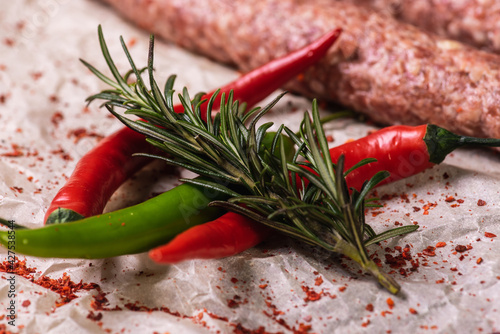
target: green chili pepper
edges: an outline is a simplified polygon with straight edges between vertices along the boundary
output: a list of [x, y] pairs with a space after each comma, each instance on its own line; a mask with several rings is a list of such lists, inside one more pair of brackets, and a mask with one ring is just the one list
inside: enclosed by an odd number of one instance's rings
[[113, 212], [92, 217], [64, 224], [48, 225], [42, 228], [15, 230], [15, 239], [11, 231], [0, 231], [0, 243], [4, 245], [15, 246], [15, 252], [27, 255], [42, 257], [74, 258], [103, 258], [143, 252], [167, 242], [179, 233], [195, 225], [210, 221], [222, 214], [223, 210], [207, 206], [210, 201], [227, 198], [227, 196], [214, 191], [211, 195], [205, 188], [185, 183], [140, 204]]
[[[217, 207], [207, 207], [212, 200], [226, 200], [229, 196], [216, 190], [212, 190], [189, 183], [185, 183], [140, 204], [116, 211], [62, 224], [55, 224], [36, 229], [21, 229], [17, 226], [14, 231], [0, 231], [0, 243], [12, 250], [21, 254], [42, 257], [73, 258], [103, 258], [144, 252], [168, 242], [178, 234], [196, 225], [211, 221], [223, 214], [224, 210]], [[271, 149], [274, 143], [278, 152], [282, 141], [287, 154], [293, 156], [295, 151], [293, 141], [282, 133], [275, 143], [276, 132], [267, 132], [263, 138], [262, 146]], [[9, 226], [8, 222], [0, 219], [0, 224]]]

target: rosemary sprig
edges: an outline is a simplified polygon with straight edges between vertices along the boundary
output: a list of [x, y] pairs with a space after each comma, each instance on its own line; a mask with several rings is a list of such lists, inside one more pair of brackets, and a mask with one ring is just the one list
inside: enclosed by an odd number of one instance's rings
[[[217, 93], [208, 101], [200, 101], [200, 93], [192, 100], [185, 88], [179, 97], [186, 111], [181, 114], [175, 113], [173, 106], [175, 76], [167, 80], [162, 94], [153, 74], [154, 36], [150, 38], [148, 65], [145, 69], [138, 70], [121, 38], [122, 46], [131, 67], [130, 71], [121, 77], [108, 51], [100, 26], [98, 32], [103, 55], [115, 80], [108, 77], [86, 62], [82, 61], [96, 76], [113, 88], [87, 98], [89, 103], [96, 99], [104, 100], [104, 106], [128, 127], [145, 135], [150, 143], [168, 153], [168, 157], [156, 157], [204, 176], [210, 180], [188, 179], [182, 180], [230, 194], [229, 201], [212, 203], [247, 216], [293, 237], [344, 255], [354, 260], [365, 270], [372, 274], [390, 292], [397, 293], [400, 287], [394, 279], [383, 272], [368, 256], [366, 246], [398, 235], [414, 231], [418, 226], [412, 225], [391, 230], [377, 235], [365, 221], [365, 196], [378, 183], [388, 176], [388, 172], [380, 172], [366, 182], [360, 192], [346, 187], [345, 175], [354, 169], [372, 161], [368, 159], [361, 161], [348, 171], [344, 171], [344, 158], [340, 157], [336, 164], [331, 162], [328, 145], [319, 116], [317, 103], [313, 100], [311, 113], [305, 112], [298, 135], [283, 124], [279, 129], [271, 149], [262, 148], [261, 141], [272, 123], [257, 125], [261, 118], [281, 99], [281, 94], [263, 108], [256, 108], [248, 111], [229, 95], [222, 94], [220, 111], [215, 117], [211, 118], [212, 106]], [[279, 145], [279, 138], [287, 134], [299, 148], [292, 161], [287, 161], [284, 145]], [[206, 122], [202, 120], [200, 108], [201, 103], [208, 103]], [[130, 84], [127, 80], [132, 72], [136, 77], [136, 81]], [[127, 114], [138, 116], [143, 120], [131, 120]], [[143, 72], [147, 72], [149, 87], [142, 77]], [[117, 113], [116, 106], [125, 109], [125, 114]], [[312, 172], [304, 168], [305, 164]]]

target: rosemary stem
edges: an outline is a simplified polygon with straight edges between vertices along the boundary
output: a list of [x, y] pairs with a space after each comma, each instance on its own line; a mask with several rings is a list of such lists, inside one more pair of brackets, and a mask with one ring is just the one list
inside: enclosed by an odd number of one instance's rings
[[397, 294], [400, 290], [400, 285], [390, 276], [386, 273], [380, 270], [376, 263], [369, 259], [370, 258], [363, 257], [359, 250], [351, 244], [340, 238], [338, 238], [337, 242], [333, 250], [350, 258], [356, 262], [366, 271], [376, 278], [381, 285], [388, 290], [391, 294]]

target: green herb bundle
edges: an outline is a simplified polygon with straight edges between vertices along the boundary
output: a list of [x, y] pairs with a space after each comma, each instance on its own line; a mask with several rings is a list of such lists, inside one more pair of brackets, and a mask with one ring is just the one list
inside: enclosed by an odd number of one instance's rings
[[[365, 222], [365, 206], [371, 205], [365, 198], [372, 188], [388, 176], [388, 172], [380, 172], [366, 182], [360, 191], [347, 188], [345, 177], [351, 171], [375, 159], [364, 159], [348, 170], [344, 170], [344, 157], [340, 157], [336, 163], [332, 163], [326, 137], [320, 120], [317, 102], [313, 100], [311, 112], [305, 113], [298, 133], [284, 125], [280, 126], [270, 149], [263, 149], [261, 143], [272, 123], [257, 124], [281, 98], [281, 94], [265, 107], [248, 110], [237, 101], [233, 101], [232, 94], [222, 94], [220, 111], [213, 117], [212, 107], [217, 94], [207, 101], [200, 100], [202, 94], [197, 94], [192, 100], [186, 88], [179, 97], [185, 109], [184, 113], [175, 113], [173, 106], [175, 77], [171, 76], [166, 82], [162, 91], [155, 80], [153, 67], [154, 37], [150, 39], [148, 66], [142, 69], [137, 68], [123, 40], [122, 45], [132, 69], [122, 76], [116, 67], [106, 45], [100, 26], [99, 38], [102, 51], [114, 79], [108, 77], [86, 62], [81, 60], [88, 68], [111, 88], [88, 98], [89, 103], [96, 99], [104, 100], [103, 105], [128, 127], [145, 135], [150, 143], [168, 153], [168, 159], [161, 155], [156, 157], [206, 177], [202, 179], [182, 179], [229, 195], [229, 201], [215, 201], [210, 203], [239, 213], [305, 242], [346, 256], [357, 262], [362, 268], [376, 277], [380, 284], [393, 293], [397, 293], [400, 288], [393, 278], [385, 273], [369, 258], [366, 247], [391, 237], [411, 232], [419, 227], [414, 225], [401, 227], [378, 234]], [[279, 142], [283, 136], [288, 136], [298, 148], [292, 161], [287, 161], [287, 153]], [[200, 107], [204, 103], [208, 104], [206, 114], [202, 114]], [[133, 74], [136, 78], [135, 82], [129, 84], [129, 77]], [[124, 113], [117, 112], [116, 107], [125, 109]]]

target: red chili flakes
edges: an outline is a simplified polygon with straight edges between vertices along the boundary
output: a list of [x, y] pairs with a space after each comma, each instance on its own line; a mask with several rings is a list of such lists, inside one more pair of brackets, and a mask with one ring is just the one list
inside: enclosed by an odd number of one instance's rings
[[[308, 332], [312, 329], [312, 326], [310, 325], [308, 325], [301, 323], [300, 322], [298, 330], [294, 330], [295, 333], [300, 334], [304, 334]], [[255, 333], [255, 334], [259, 334], [262, 332], [257, 332], [259, 333]], [[264, 332], [263, 334], [265, 334]]]
[[234, 277], [232, 279], [231, 277], [231, 281], [234, 285], [235, 284], [238, 282], [238, 279]]
[[317, 276], [319, 277], [316, 277], [315, 281], [315, 285], [318, 286], [322, 284], [323, 282], [323, 278], [321, 276]]
[[429, 210], [437, 206], [437, 203], [430, 203], [430, 202], [426, 204], [421, 208], [424, 210], [423, 215], [427, 215], [429, 214]]
[[17, 144], [13, 143], [14, 144], [11, 144], [12, 151], [5, 153], [1, 154], [1, 156], [8, 157], [17, 157], [24, 156], [24, 154], [20, 149], [20, 148]]
[[446, 242], [439, 242], [437, 243], [436, 243], [435, 247], [437, 248], [441, 248], [446, 246]]
[[88, 129], [82, 128], [78, 128], [73, 130], [72, 130], [68, 133], [67, 137], [70, 138], [70, 137], [74, 137], [74, 143], [78, 143], [81, 139], [88, 137], [95, 137], [99, 139], [99, 140], [105, 137], [94, 132], [90, 132], [86, 130]]
[[381, 210], [377, 210], [375, 211], [371, 211], [372, 218], [373, 217], [375, 217], [385, 212], [386, 211]]
[[260, 290], [261, 289], [263, 289], [267, 288], [268, 284], [263, 284], [259, 285]]
[[409, 308], [409, 312], [412, 314], [418, 314], [418, 312], [413, 308]]
[[135, 45], [137, 41], [136, 38], [130, 38], [127, 44], [129, 48], [131, 48]]
[[11, 263], [7, 261], [0, 263], [0, 271], [17, 274], [29, 280], [33, 283], [55, 292], [59, 294], [61, 298], [56, 301], [56, 307], [59, 307], [70, 302], [74, 299], [78, 298], [75, 293], [81, 290], [86, 290], [99, 289], [98, 284], [92, 283], [74, 283], [65, 272], [62, 277], [58, 279], [52, 279], [43, 275], [36, 279], [34, 278], [33, 274], [37, 269], [26, 267], [26, 260], [21, 261], [16, 257], [15, 259], [14, 268], [12, 268]]
[[28, 300], [24, 300], [26, 301], [23, 301], [21, 305], [24, 307], [27, 307], [32, 303]]
[[436, 248], [432, 246], [428, 246], [427, 248], [422, 251], [422, 255], [423, 254], [427, 256], [433, 257], [436, 256], [435, 250]]
[[101, 312], [99, 312], [96, 314], [91, 310], [87, 316], [87, 320], [88, 319], [95, 321], [99, 321], [101, 320], [103, 316]]
[[373, 304], [369, 303], [371, 304], [367, 304], [365, 308], [367, 311], [372, 312], [374, 311], [374, 307]]
[[370, 323], [370, 320], [368, 319], [360, 325], [363, 327], [367, 327]]
[[327, 135], [326, 137], [327, 141], [331, 143], [332, 141], [333, 143], [334, 139], [332, 135]]
[[340, 286], [338, 290], [340, 291], [338, 292], [343, 292], [348, 288], [346, 286], [342, 286], [341, 287]]
[[306, 286], [301, 286], [302, 290], [305, 292], [307, 297], [303, 300], [307, 302], [312, 301], [316, 301], [320, 299], [322, 297], [323, 291], [319, 292], [319, 293]]
[[8, 330], [7, 329], [7, 325], [5, 324], [0, 324], [0, 333], [3, 334], [12, 334], [14, 333]]
[[238, 305], [245, 304], [249, 301], [247, 300], [241, 300], [241, 297], [237, 295], [234, 295], [232, 299], [227, 300], [227, 303], [228, 307], [232, 308], [236, 308], [240, 306]]
[[480, 256], [476, 261], [477, 264], [479, 264], [483, 262], [483, 260]]
[[23, 193], [23, 188], [21, 187], [13, 186], [11, 187], [10, 188], [10, 189], [19, 193]]
[[485, 232], [484, 235], [485, 237], [489, 238], [493, 238], [497, 237], [497, 235], [489, 232]]
[[461, 253], [467, 251], [467, 247], [464, 245], [458, 245], [455, 247], [455, 251]]
[[43, 74], [42, 72], [35, 72], [31, 73], [31, 75], [34, 81], [35, 79], [35, 81], [41, 78]]
[[[263, 313], [267, 315], [272, 317], [275, 316], [283, 315], [286, 314], [282, 311], [277, 309], [276, 305], [275, 305], [270, 301], [268, 300], [271, 298], [267, 298], [269, 299], [265, 301], [265, 302], [268, 308], [269, 307], [271, 309], [272, 313], [272, 315], [265, 311]], [[275, 318], [272, 319], [276, 320]]]
[[10, 47], [12, 47], [14, 44], [14, 40], [10, 38], [5, 38], [4, 40], [4, 44]]
[[53, 150], [49, 153], [51, 153], [55, 155], [59, 155], [60, 158], [66, 161], [70, 161], [74, 159], [63, 149], [61, 148], [57, 150]]
[[381, 313], [381, 317], [382, 315], [384, 317], [389, 314], [393, 314], [392, 313], [391, 311], [381, 311], [380, 315]]
[[[393, 250], [387, 247], [385, 250], [387, 253], [385, 254], [386, 262], [390, 267], [394, 269], [398, 269], [399, 274], [406, 277], [412, 272], [417, 271], [420, 265], [418, 259], [413, 259], [411, 252], [411, 247], [407, 244], [404, 248], [399, 246], [395, 246]], [[400, 254], [394, 256], [388, 253], [394, 253], [396, 249]], [[408, 268], [405, 268], [408, 260], [412, 266]], [[394, 274], [394, 271], [390, 272]]]
[[452, 196], [448, 196], [445, 200], [445, 201], [451, 203], [449, 202], [454, 202], [456, 199]]
[[59, 124], [64, 118], [63, 114], [61, 112], [57, 111], [52, 115], [51, 120], [52, 124], [57, 127]]
[[395, 304], [392, 298], [388, 297], [390, 298], [387, 298], [386, 302], [389, 308], [391, 309], [393, 308]]
[[480, 199], [479, 199], [477, 203], [478, 206], [485, 206], [487, 204], [484, 200]]

